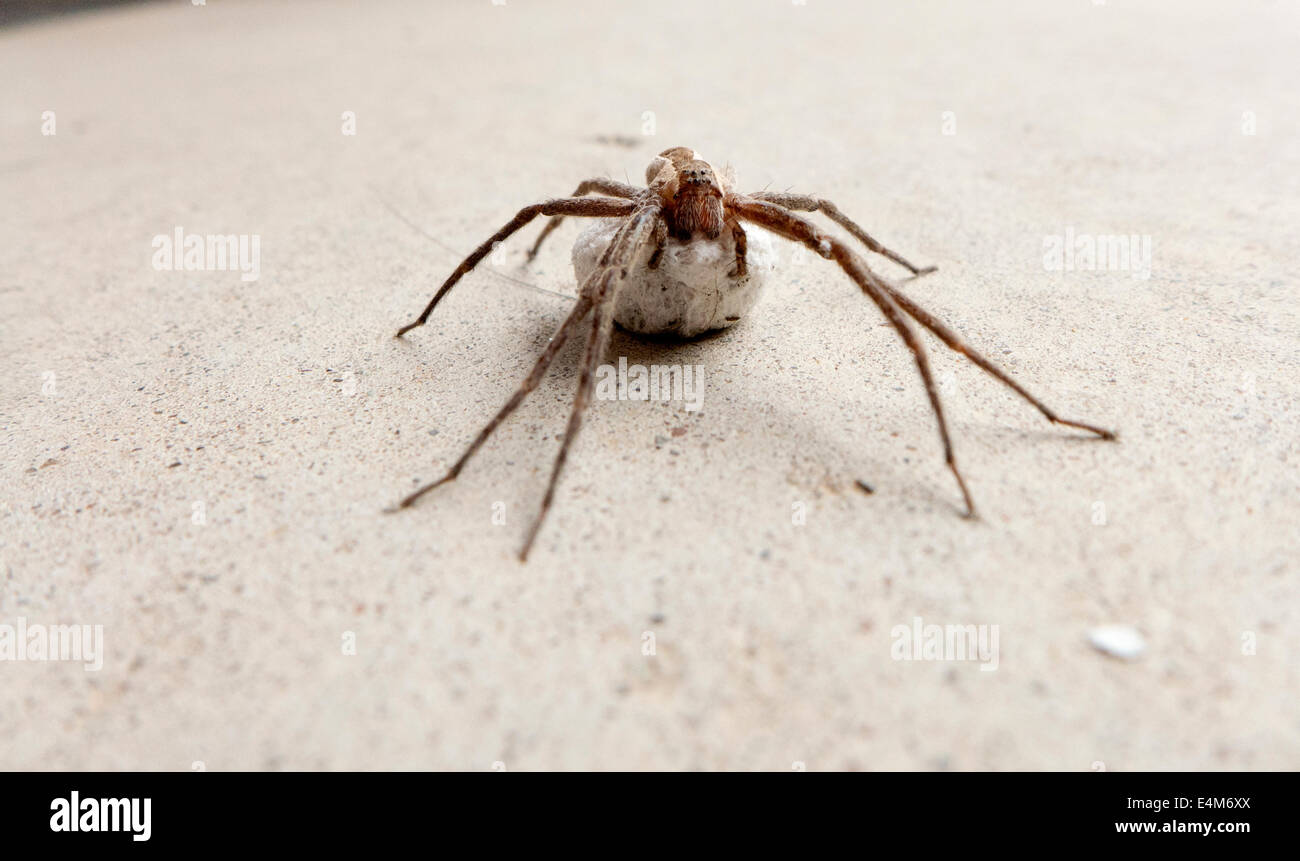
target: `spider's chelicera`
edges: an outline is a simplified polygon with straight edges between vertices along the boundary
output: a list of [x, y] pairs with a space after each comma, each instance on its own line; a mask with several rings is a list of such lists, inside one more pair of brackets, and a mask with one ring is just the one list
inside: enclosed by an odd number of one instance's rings
[[[938, 319], [875, 273], [847, 242], [824, 232], [797, 212], [822, 212], [870, 250], [921, 276], [935, 267], [918, 268], [871, 237], [830, 202], [814, 196], [765, 192], [742, 194], [729, 189], [725, 176], [687, 147], [675, 147], [663, 152], [647, 166], [645, 189], [599, 177], [582, 182], [571, 196], [529, 205], [467, 257], [443, 283], [419, 317], [396, 332], [398, 337], [424, 324], [441, 299], [496, 246], [539, 215], [552, 216], [528, 254], [529, 261], [566, 215], [619, 220], [607, 245], [581, 282], [576, 303], [518, 390], [479, 433], [445, 475], [404, 497], [398, 508], [407, 508], [429, 491], [457, 477], [469, 459], [539, 383], [567, 339], [585, 326], [586, 342], [577, 389], [566, 429], [540, 508], [527, 533], [519, 558], [525, 560], [553, 499], [557, 481], [592, 394], [597, 370], [609, 341], [621, 289], [636, 289], [639, 265], [656, 270], [670, 241], [684, 247], [729, 238], [735, 257], [725, 276], [739, 284], [748, 280], [746, 221], [805, 246], [838, 265], [875, 304], [912, 352], [936, 418], [946, 460], [962, 494], [968, 518], [975, 516], [974, 504], [954, 457], [950, 436], [925, 349], [911, 321], [915, 321], [1032, 404], [1051, 422], [1082, 429], [1108, 440], [1116, 438], [1112, 431], [1060, 417]], [[683, 307], [667, 316], [685, 320], [691, 309]], [[690, 291], [682, 291], [680, 303], [690, 303]], [[738, 318], [729, 315], [721, 326]], [[585, 197], [594, 191], [603, 197]]]

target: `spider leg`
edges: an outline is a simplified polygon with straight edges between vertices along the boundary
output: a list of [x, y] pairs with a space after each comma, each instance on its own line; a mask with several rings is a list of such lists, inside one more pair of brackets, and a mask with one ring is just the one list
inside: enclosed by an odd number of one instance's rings
[[668, 229], [666, 221], [661, 216], [655, 219], [654, 228], [654, 239], [655, 245], [654, 250], [651, 255], [646, 264], [649, 269], [656, 269], [660, 262], [668, 236]]
[[525, 380], [507, 402], [479, 433], [452, 467], [440, 478], [424, 485], [401, 500], [397, 509], [410, 507], [423, 495], [441, 485], [455, 479], [468, 461], [504, 420], [519, 407], [527, 396], [538, 387], [557, 354], [591, 309], [592, 301], [590, 295], [582, 294], [568, 316], [557, 330]]
[[923, 275], [936, 271], [937, 267], [933, 266], [919, 268], [895, 252], [882, 245], [868, 234], [859, 226], [845, 215], [830, 201], [813, 196], [776, 192], [760, 192], [747, 196], [753, 199], [769, 202], [793, 211], [820, 211], [864, 244], [869, 250], [882, 255], [907, 269], [914, 275]]
[[739, 219], [731, 215], [726, 220], [732, 234], [734, 242], [736, 266], [727, 274], [734, 278], [743, 278], [747, 273], [747, 264], [746, 260], [747, 248], [747, 235]]
[[520, 558], [525, 559], [552, 501], [558, 477], [567, 456], [568, 448], [581, 423], [581, 416], [591, 395], [591, 382], [597, 365], [607, 346], [612, 323], [614, 290], [627, 273], [627, 269], [655, 223], [660, 221], [658, 207], [642, 207], [627, 220], [613, 238], [598, 267], [582, 285], [577, 303], [557, 331], [525, 381], [487, 425], [482, 429], [456, 463], [440, 478], [421, 487], [403, 499], [394, 511], [409, 507], [427, 492], [456, 478], [468, 461], [498, 427], [537, 387], [565, 342], [576, 330], [594, 306], [598, 311], [589, 336], [579, 389], [562, 446], [551, 476], [541, 510], [532, 524]]
[[616, 248], [626, 233], [626, 223], [611, 241], [598, 267], [580, 287], [578, 300], [568, 316], [557, 330], [525, 380], [507, 402], [480, 432], [453, 466], [440, 478], [424, 485], [403, 499], [397, 509], [410, 507], [424, 494], [456, 478], [469, 460], [502, 422], [520, 406], [526, 397], [537, 388], [558, 353], [593, 306], [593, 296], [600, 283], [599, 279], [605, 275]]
[[583, 415], [593, 393], [596, 372], [608, 346], [612, 329], [616, 293], [628, 271], [627, 266], [657, 229], [653, 226], [659, 220], [659, 208], [653, 204], [642, 208], [630, 218], [623, 232], [612, 240], [608, 267], [601, 275], [592, 298], [594, 306], [578, 385], [561, 447], [556, 457], [540, 509], [531, 525], [519, 555], [521, 561], [525, 561], [552, 502], [559, 477], [567, 459], [569, 449], [581, 426]]
[[401, 337], [408, 331], [424, 324], [436, 306], [458, 281], [491, 252], [497, 243], [503, 241], [539, 215], [577, 215], [591, 217], [613, 217], [630, 215], [636, 207], [631, 201], [603, 198], [584, 198], [573, 197], [554, 199], [524, 207], [516, 214], [514, 218], [470, 254], [444, 282], [417, 319], [399, 329], [395, 337]]
[[[611, 179], [598, 177], [582, 181], [570, 197], [579, 198], [593, 191], [602, 194], [624, 199], [634, 199], [645, 190]], [[548, 221], [527, 254], [526, 262], [531, 263], [536, 256], [543, 242], [560, 224], [564, 219], [563, 215], [556, 215]]]
[[803, 243], [826, 258], [835, 260], [841, 267], [877, 305], [912, 353], [926, 389], [938, 425], [946, 461], [960, 489], [967, 509], [966, 517], [975, 517], [975, 508], [970, 493], [957, 465], [941, 401], [931, 373], [927, 354], [923, 344], [894, 299], [880, 285], [865, 263], [842, 241], [822, 233], [811, 222], [772, 202], [754, 200], [730, 194], [726, 203], [742, 218], [752, 221], [789, 239]]
[[1036, 408], [1051, 422], [1077, 428], [1091, 432], [1106, 440], [1116, 440], [1115, 432], [1089, 424], [1062, 418], [1027, 391], [1009, 375], [969, 345], [954, 331], [936, 317], [922, 308], [896, 288], [882, 279], [877, 278], [878, 283], [900, 307], [940, 339], [952, 350], [965, 356], [972, 362], [1018, 394]]

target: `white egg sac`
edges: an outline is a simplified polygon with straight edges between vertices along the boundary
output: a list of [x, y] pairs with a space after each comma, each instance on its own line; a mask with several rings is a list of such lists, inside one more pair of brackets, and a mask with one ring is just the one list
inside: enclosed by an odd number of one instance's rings
[[[735, 268], [734, 239], [727, 229], [714, 241], [698, 236], [685, 242], [669, 237], [656, 269], [646, 266], [654, 250], [652, 241], [639, 253], [618, 293], [614, 313], [616, 322], [629, 331], [646, 334], [667, 334], [690, 337], [735, 324], [752, 308], [776, 263], [776, 250], [772, 235], [754, 225], [747, 225], [747, 274], [739, 279], [729, 275]], [[623, 219], [600, 219], [581, 234], [573, 247], [573, 265], [579, 285], [591, 274]]]

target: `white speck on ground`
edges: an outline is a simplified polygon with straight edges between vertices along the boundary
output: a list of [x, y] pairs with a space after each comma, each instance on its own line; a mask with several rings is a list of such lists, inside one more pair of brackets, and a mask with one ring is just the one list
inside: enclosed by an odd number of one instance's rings
[[1146, 650], [1146, 643], [1140, 633], [1131, 626], [1121, 625], [1107, 625], [1091, 629], [1088, 633], [1089, 642], [1098, 650], [1114, 657], [1130, 660], [1140, 657]]

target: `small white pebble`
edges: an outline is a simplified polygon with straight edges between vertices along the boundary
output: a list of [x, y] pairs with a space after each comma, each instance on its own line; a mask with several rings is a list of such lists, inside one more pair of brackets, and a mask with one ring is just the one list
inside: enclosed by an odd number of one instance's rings
[[1121, 659], [1133, 660], [1141, 656], [1146, 651], [1146, 644], [1141, 634], [1133, 626], [1123, 625], [1104, 625], [1092, 629], [1087, 633], [1092, 646], [1102, 652]]

